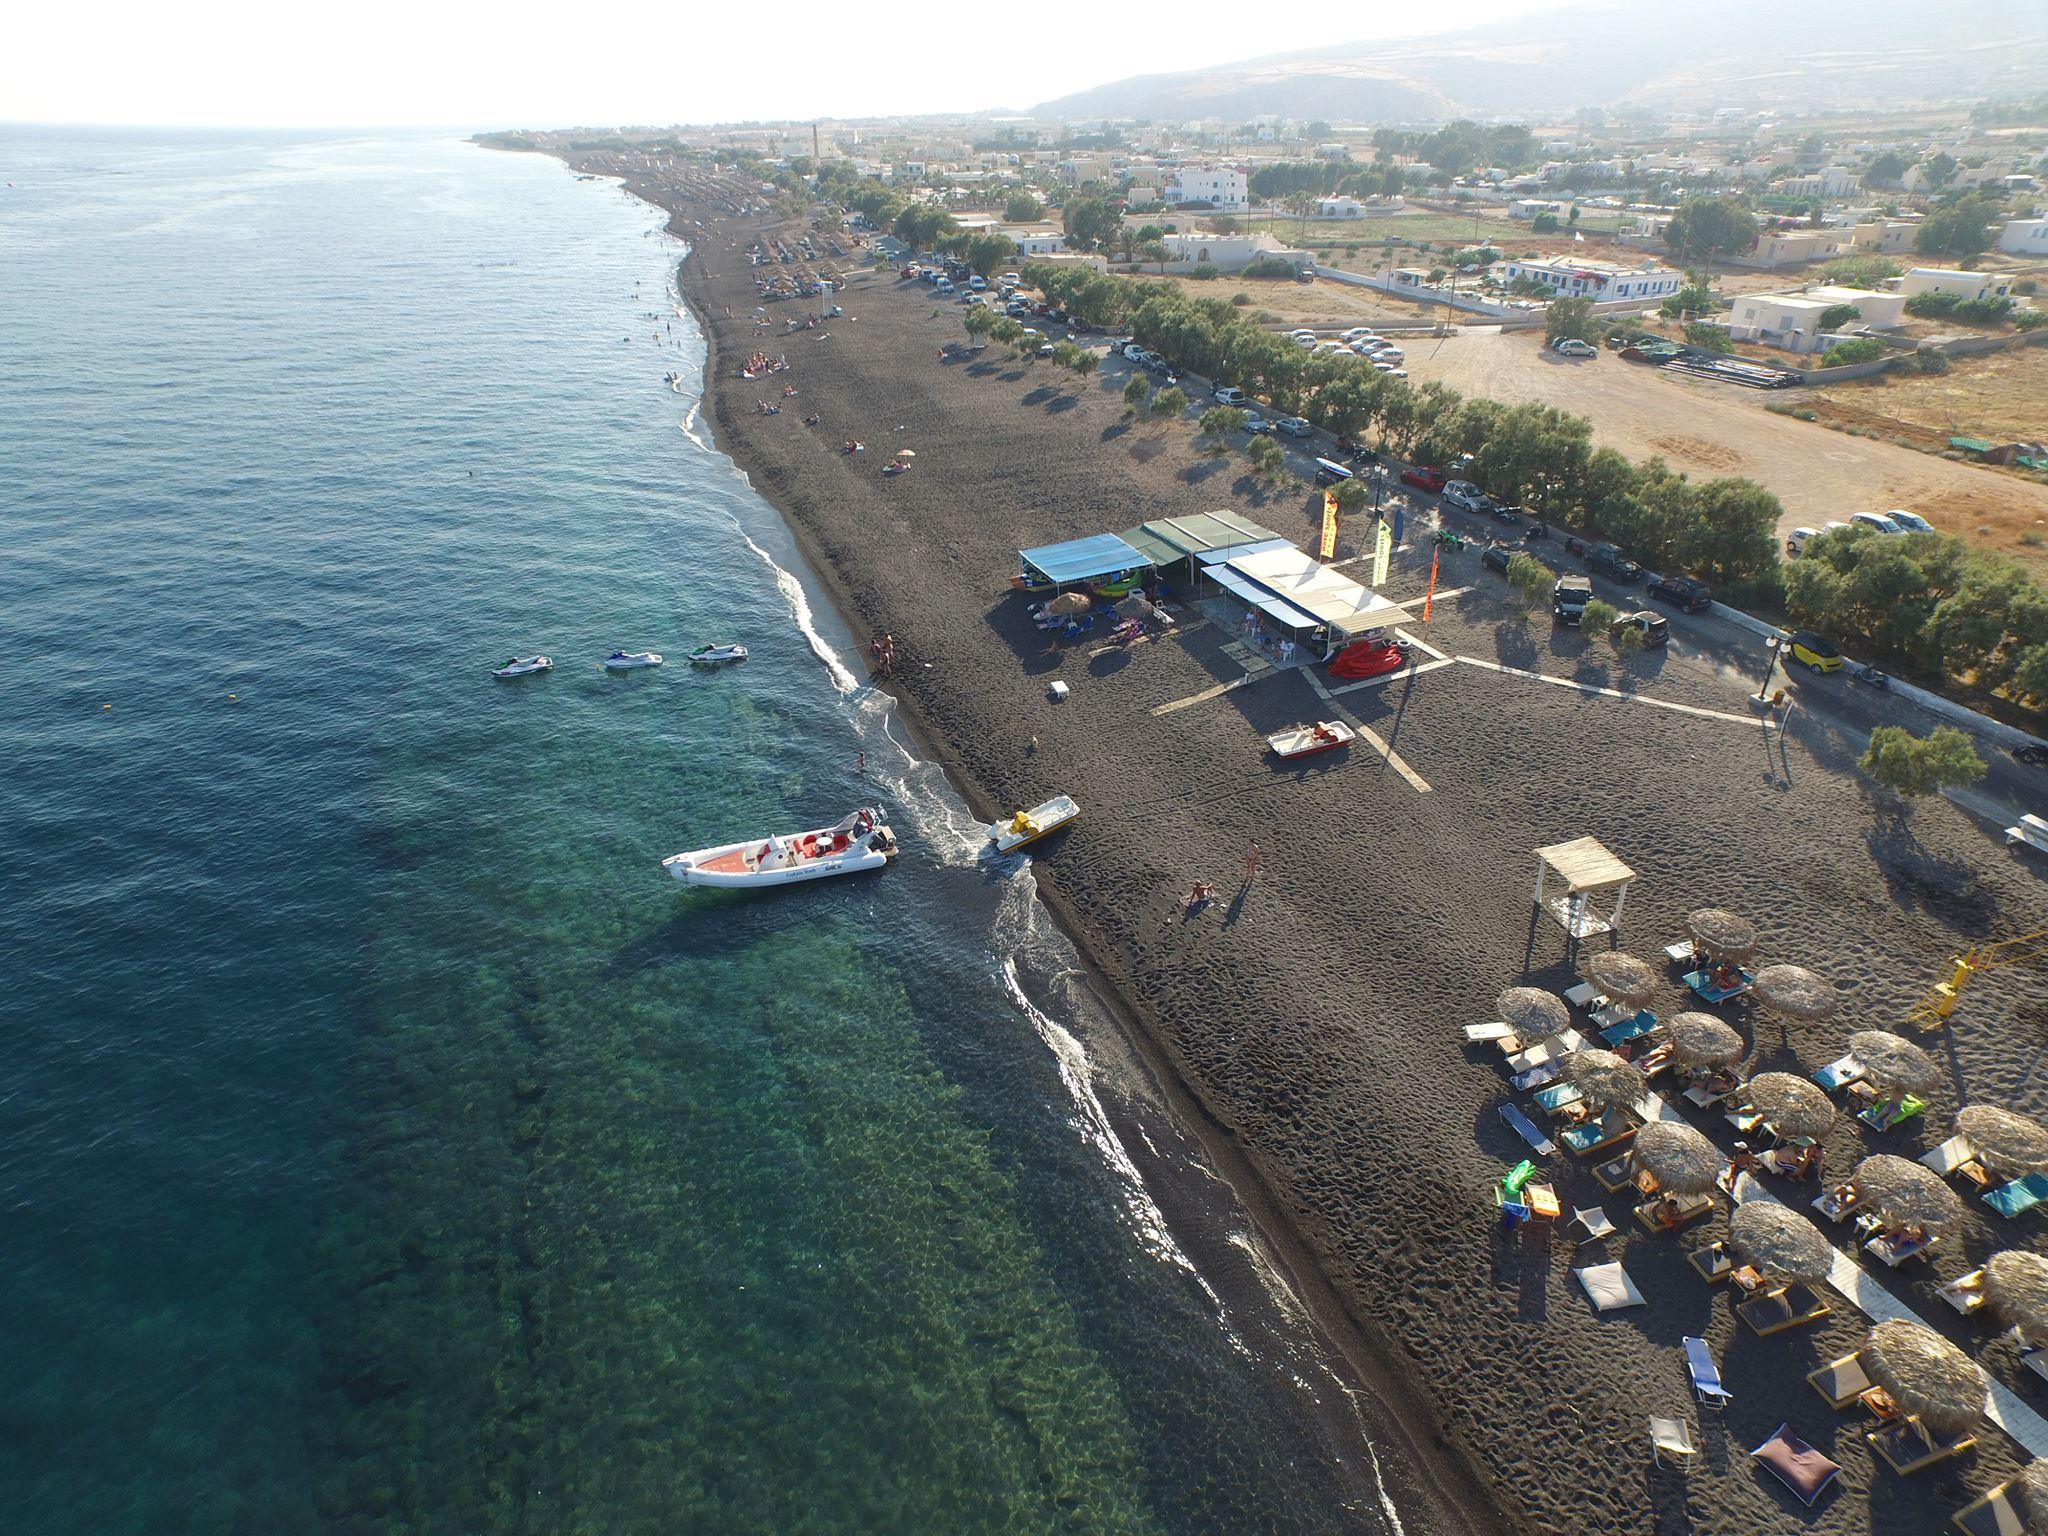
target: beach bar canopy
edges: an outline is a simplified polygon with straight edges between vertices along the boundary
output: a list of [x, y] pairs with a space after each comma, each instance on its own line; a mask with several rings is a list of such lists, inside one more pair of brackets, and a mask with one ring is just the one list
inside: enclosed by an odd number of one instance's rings
[[1019, 555], [1027, 571], [1034, 572], [1054, 586], [1091, 580], [1154, 565], [1153, 560], [1117, 535], [1105, 533], [1055, 544], [1020, 550]]
[[[1539, 864], [1533, 898], [1536, 906], [1550, 913], [1574, 940], [1619, 930], [1627, 889], [1636, 873], [1595, 838], [1589, 836], [1536, 849]], [[1612, 910], [1604, 918], [1596, 909], [1595, 900], [1612, 893]], [[1553, 885], [1563, 888], [1556, 894], [1550, 893]]]
[[1229, 555], [1221, 560], [1205, 561], [1205, 574], [1288, 629], [1324, 632], [1329, 650], [1376, 630], [1413, 621], [1405, 608], [1325, 565], [1288, 543], [1278, 547]]
[[1162, 568], [1189, 561], [1191, 577], [1196, 561], [1205, 564], [1232, 555], [1288, 545], [1288, 541], [1276, 532], [1225, 508], [1214, 512], [1181, 517], [1153, 519], [1119, 536]]

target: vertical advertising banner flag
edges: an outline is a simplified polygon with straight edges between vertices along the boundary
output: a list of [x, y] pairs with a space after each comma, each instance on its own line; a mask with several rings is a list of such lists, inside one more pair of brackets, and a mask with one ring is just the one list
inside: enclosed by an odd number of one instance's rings
[[1440, 550], [1432, 554], [1432, 566], [1422, 614], [1422, 622], [1427, 622], [1430, 618], [1434, 594], [1438, 582]]
[[1318, 558], [1328, 560], [1334, 557], [1338, 531], [1338, 509], [1334, 490], [1326, 489], [1324, 494], [1322, 527]]
[[1375, 545], [1375, 551], [1370, 585], [1376, 590], [1384, 585], [1388, 576], [1394, 541], [1391, 527], [1383, 521], [1378, 524]]

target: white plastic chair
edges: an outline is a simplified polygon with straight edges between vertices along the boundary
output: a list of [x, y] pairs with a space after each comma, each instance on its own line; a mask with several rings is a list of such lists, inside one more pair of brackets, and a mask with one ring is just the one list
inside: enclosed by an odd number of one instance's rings
[[1687, 1459], [1697, 1454], [1697, 1447], [1692, 1443], [1689, 1422], [1682, 1420], [1653, 1417], [1648, 1420], [1653, 1452], [1653, 1463], [1659, 1466], [1670, 1464], [1683, 1467]]

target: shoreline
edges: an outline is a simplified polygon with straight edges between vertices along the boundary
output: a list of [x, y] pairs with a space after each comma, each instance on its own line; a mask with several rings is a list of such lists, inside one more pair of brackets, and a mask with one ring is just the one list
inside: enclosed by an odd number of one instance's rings
[[[1353, 1471], [1362, 1452], [1371, 1472], [1360, 1491], [1384, 1501], [1390, 1477], [1400, 1484], [1396, 1500], [1406, 1536], [1459, 1532], [1531, 1533], [1479, 1472], [1477, 1459], [1451, 1443], [1439, 1409], [1346, 1304], [1313, 1240], [1286, 1217], [1281, 1196], [1253, 1165], [1237, 1136], [1188, 1080], [1166, 1044], [1151, 1031], [1107, 969], [1088, 925], [1051, 882], [1039, 879], [1035, 894], [1080, 958], [1091, 995], [1137, 1058], [1179, 1128], [1193, 1140], [1252, 1225], [1262, 1248], [1311, 1322], [1314, 1339], [1347, 1396], [1355, 1421], [1339, 1425], [1327, 1411], [1314, 1412]], [[853, 634], [882, 627], [867, 616], [809, 525], [769, 486], [731, 418], [717, 327], [703, 286], [708, 276], [700, 247], [681, 223], [682, 213], [627, 179], [622, 186], [667, 216], [666, 232], [690, 247], [675, 268], [676, 290], [703, 332], [707, 360], [698, 414], [716, 419], [715, 445], [782, 520], [842, 624]], [[974, 776], [941, 729], [908, 690], [877, 680], [914, 742], [982, 821], [1001, 818], [1000, 798]], [[1375, 1449], [1399, 1449], [1408, 1463], [1397, 1477], [1381, 1464]], [[1438, 1426], [1428, 1439], [1415, 1432], [1419, 1422]]]

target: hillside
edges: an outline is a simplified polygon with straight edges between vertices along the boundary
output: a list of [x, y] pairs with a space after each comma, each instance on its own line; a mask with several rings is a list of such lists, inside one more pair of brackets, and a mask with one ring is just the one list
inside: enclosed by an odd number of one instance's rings
[[1675, 0], [1649, 17], [1641, 8], [1603, 3], [1544, 13], [1485, 28], [1385, 41], [1364, 41], [1175, 73], [1126, 78], [1041, 104], [1037, 114], [1067, 118], [1246, 119], [1262, 114], [1368, 123], [1557, 112], [1583, 106], [1638, 106], [1661, 109], [1742, 106], [1773, 110], [1915, 105], [2034, 90], [2048, 69], [2048, 10], [2036, 0], [1985, 0], [1964, 12], [1937, 14], [1907, 0], [1875, 0], [1852, 11], [1788, 7], [1765, 0]]

